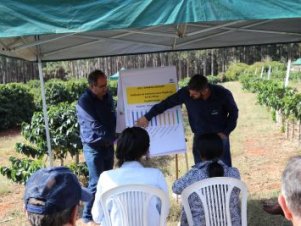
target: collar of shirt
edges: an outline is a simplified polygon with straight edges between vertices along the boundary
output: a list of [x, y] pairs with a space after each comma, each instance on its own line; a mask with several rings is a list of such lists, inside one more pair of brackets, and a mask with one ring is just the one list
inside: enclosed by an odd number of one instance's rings
[[90, 96], [94, 99], [101, 101], [108, 97], [108, 93], [106, 93], [103, 97], [103, 99], [99, 99], [91, 90], [91, 89], [88, 88], [87, 91]]
[[126, 161], [128, 162], [124, 162], [121, 167], [122, 168], [142, 168], [144, 167], [140, 162], [136, 161]]

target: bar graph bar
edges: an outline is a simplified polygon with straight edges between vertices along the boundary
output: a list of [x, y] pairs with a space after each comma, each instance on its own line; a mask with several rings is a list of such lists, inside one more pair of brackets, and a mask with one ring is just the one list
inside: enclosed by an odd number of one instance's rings
[[[175, 126], [179, 124], [180, 123], [179, 116], [179, 109], [170, 109], [172, 110], [168, 110], [152, 118], [148, 125], [151, 127], [170, 126]], [[147, 110], [128, 110], [127, 118], [127, 122], [128, 126], [134, 126], [136, 122], [140, 117], [144, 116], [147, 112]]]

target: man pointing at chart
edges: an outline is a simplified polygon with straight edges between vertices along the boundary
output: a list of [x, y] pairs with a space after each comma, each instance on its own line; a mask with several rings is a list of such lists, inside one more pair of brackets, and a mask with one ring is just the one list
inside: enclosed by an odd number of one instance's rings
[[200, 155], [195, 145], [196, 141], [200, 135], [207, 133], [216, 133], [222, 138], [224, 146], [224, 154], [222, 159], [228, 166], [232, 166], [230, 151], [229, 135], [234, 129], [236, 127], [238, 115], [238, 109], [231, 92], [223, 87], [218, 85], [209, 84], [207, 78], [199, 74], [195, 74], [190, 80], [187, 86], [182, 88], [175, 93], [159, 103], [155, 105], [142, 117], [137, 120], [136, 125], [143, 127], [147, 127], [150, 120], [154, 117], [164, 112], [164, 111], [177, 105], [185, 104], [188, 112], [189, 123], [194, 134], [193, 145], [193, 153], [195, 164], [201, 162]]

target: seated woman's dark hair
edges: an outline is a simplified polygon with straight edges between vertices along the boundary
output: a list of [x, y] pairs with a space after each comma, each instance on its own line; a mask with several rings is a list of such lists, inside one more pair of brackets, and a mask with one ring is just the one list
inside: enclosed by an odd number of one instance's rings
[[141, 157], [148, 154], [150, 143], [150, 139], [148, 134], [146, 130], [142, 128], [138, 127], [133, 127], [129, 128], [126, 128], [121, 134], [117, 142], [116, 156], [117, 160], [117, 164], [119, 167], [126, 161], [139, 161]]
[[206, 134], [202, 135], [198, 138], [197, 143], [200, 154], [202, 160], [208, 161], [212, 161], [208, 167], [208, 176], [211, 177], [220, 177], [224, 176], [224, 171], [222, 165], [219, 164], [218, 161], [221, 157], [223, 153], [223, 143], [221, 138], [216, 134], [211, 133], [213, 134]]

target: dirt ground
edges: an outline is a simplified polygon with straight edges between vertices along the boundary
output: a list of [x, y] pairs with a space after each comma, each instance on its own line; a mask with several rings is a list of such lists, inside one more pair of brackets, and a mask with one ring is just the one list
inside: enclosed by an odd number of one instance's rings
[[[281, 225], [285, 224], [282, 217], [278, 217], [270, 216], [262, 212], [261, 205], [263, 201], [275, 201], [279, 193], [281, 173], [289, 157], [300, 154], [300, 150], [297, 139], [286, 139], [285, 134], [281, 130], [280, 126], [272, 122], [271, 115], [264, 107], [257, 105], [255, 95], [242, 91], [238, 82], [225, 84], [233, 93], [240, 110], [238, 126], [231, 136], [232, 153], [233, 165], [238, 168], [241, 173], [242, 179], [247, 185], [249, 193], [248, 212], [248, 225], [260, 226]], [[26, 221], [22, 208], [23, 185], [19, 185], [8, 182], [4, 177], [0, 176], [0, 201], [0, 225], [10, 226], [11, 225], [26, 225]], [[7, 160], [9, 155], [14, 155], [13, 145], [7, 146], [15, 143], [14, 140], [22, 140], [19, 134], [19, 130], [10, 130], [5, 132], [0, 132], [0, 165], [7, 165]], [[78, 225], [82, 225], [79, 220]]]

